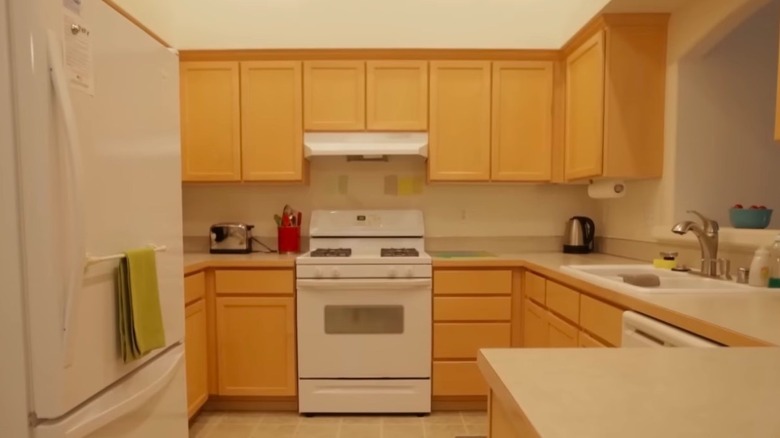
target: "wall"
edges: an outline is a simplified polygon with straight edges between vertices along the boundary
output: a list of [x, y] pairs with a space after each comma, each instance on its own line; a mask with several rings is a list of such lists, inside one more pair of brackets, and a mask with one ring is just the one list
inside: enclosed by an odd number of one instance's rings
[[[288, 203], [306, 213], [315, 209], [373, 208], [416, 208], [424, 210], [428, 237], [475, 236], [562, 236], [565, 220], [574, 215], [588, 215], [597, 219], [598, 210], [595, 203], [587, 197], [584, 186], [564, 186], [509, 184], [425, 184], [425, 162], [420, 158], [392, 158], [389, 163], [347, 162], [342, 158], [316, 158], [311, 162], [311, 185], [185, 185], [183, 192], [184, 232], [185, 236], [204, 236], [212, 223], [223, 221], [243, 221], [257, 225], [256, 235], [273, 236], [275, 231], [272, 215], [280, 212], [284, 204]], [[388, 176], [411, 182], [410, 192], [419, 191], [408, 195], [387, 194], [386, 180]], [[346, 179], [347, 187], [343, 194], [339, 187]], [[304, 218], [304, 230], [308, 223], [308, 218]]]
[[[680, 97], [679, 114], [686, 116], [677, 131], [679, 145], [685, 145], [677, 148], [676, 187], [674, 203], [675, 215], [680, 217], [689, 209], [698, 210], [724, 224], [729, 224], [728, 208], [737, 202], [745, 205], [764, 204], [780, 209], [780, 172], [777, 167], [780, 162], [780, 147], [773, 139], [777, 76], [777, 67], [780, 2], [774, 1], [750, 18], [707, 54], [684, 63], [680, 68]], [[780, 223], [780, 214], [772, 221], [776, 229]]]
[[300, 48], [557, 48], [609, 1], [601, 0], [356, 0], [115, 0], [152, 29], [181, 49]]
[[177, 26], [179, 17], [185, 16], [182, 12], [187, 10], [181, 7], [187, 7], [185, 3], [178, 0], [110, 0], [146, 26], [169, 44], [178, 48], [178, 30]]
[[[654, 241], [652, 228], [669, 226], [682, 218], [675, 210], [675, 193], [679, 188], [676, 179], [677, 159], [677, 149], [688, 147], [680, 139], [681, 127], [688, 123], [688, 118], [696, 108], [686, 107], [682, 100], [685, 96], [679, 92], [692, 85], [681, 81], [681, 70], [687, 62], [704, 56], [727, 35], [757, 10], [767, 4], [770, 0], [697, 0], [672, 13], [669, 27], [666, 103], [665, 114], [665, 142], [664, 175], [661, 181], [642, 181], [629, 183], [626, 197], [617, 200], [601, 201], [603, 226], [602, 230], [605, 237], [649, 242]], [[776, 39], [763, 44], [777, 48]], [[694, 172], [701, 173], [698, 168]]]

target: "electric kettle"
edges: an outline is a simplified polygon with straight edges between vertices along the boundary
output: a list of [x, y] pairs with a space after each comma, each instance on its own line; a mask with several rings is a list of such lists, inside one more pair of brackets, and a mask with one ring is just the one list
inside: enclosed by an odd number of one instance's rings
[[584, 254], [591, 253], [594, 249], [595, 229], [595, 225], [592, 219], [582, 216], [577, 216], [570, 218], [567, 222], [564, 232], [563, 253]]

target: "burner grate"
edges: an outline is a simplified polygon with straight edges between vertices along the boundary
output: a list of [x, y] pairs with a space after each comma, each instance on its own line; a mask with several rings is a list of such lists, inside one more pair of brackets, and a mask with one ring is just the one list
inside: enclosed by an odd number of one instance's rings
[[417, 249], [411, 248], [381, 248], [381, 257], [418, 257], [419, 253]]
[[347, 257], [351, 256], [352, 250], [349, 248], [320, 248], [311, 252], [311, 257]]

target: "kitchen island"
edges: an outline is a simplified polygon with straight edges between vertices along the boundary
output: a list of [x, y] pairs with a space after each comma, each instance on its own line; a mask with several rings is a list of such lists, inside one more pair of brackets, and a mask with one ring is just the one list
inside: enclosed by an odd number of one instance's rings
[[479, 354], [478, 365], [490, 388], [490, 438], [536, 437], [620, 438], [663, 437], [780, 437], [780, 348], [726, 348], [704, 349], [640, 348], [636, 349], [483, 349]]

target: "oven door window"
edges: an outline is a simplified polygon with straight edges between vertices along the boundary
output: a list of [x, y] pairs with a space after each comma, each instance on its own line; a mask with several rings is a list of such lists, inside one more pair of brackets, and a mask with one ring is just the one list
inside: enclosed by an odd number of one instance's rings
[[404, 330], [404, 307], [400, 305], [325, 305], [324, 310], [324, 328], [326, 334], [402, 334]]

